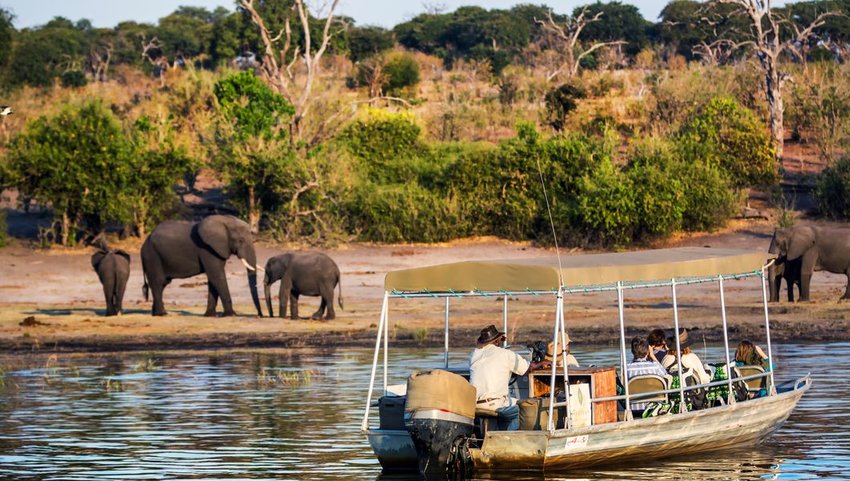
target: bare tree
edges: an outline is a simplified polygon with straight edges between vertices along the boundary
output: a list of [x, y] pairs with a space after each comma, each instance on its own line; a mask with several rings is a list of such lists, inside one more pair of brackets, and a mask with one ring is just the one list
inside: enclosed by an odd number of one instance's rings
[[[315, 99], [313, 97], [313, 86], [319, 70], [322, 57], [326, 51], [332, 37], [337, 32], [332, 29], [335, 23], [335, 12], [340, 0], [333, 0], [327, 9], [321, 39], [314, 43], [309, 22], [309, 12], [303, 0], [294, 0], [291, 14], [286, 17], [282, 30], [274, 36], [269, 30], [265, 21], [257, 10], [254, 0], [240, 0], [239, 5], [250, 15], [253, 22], [258, 28], [264, 49], [262, 60], [261, 74], [270, 85], [293, 105], [295, 111], [290, 122], [290, 137], [293, 147], [304, 135], [301, 131], [302, 121], [308, 116]], [[301, 45], [293, 45], [292, 18], [294, 12], [302, 30]], [[325, 131], [324, 120], [318, 130]], [[303, 72], [303, 79], [297, 75]]]
[[89, 64], [95, 81], [102, 81], [100, 82], [107, 81], [108, 71], [111, 61], [114, 48], [114, 43], [110, 40], [102, 43], [93, 47], [89, 56]]
[[784, 109], [782, 94], [782, 85], [789, 77], [787, 73], [781, 71], [779, 63], [781, 54], [795, 42], [806, 42], [813, 34], [815, 29], [823, 25], [827, 17], [835, 13], [827, 12], [817, 16], [808, 27], [798, 30], [794, 38], [783, 40], [780, 26], [786, 19], [772, 10], [772, 0], [712, 0], [717, 4], [727, 4], [737, 6], [748, 21], [750, 31], [748, 36], [765, 78], [764, 90], [768, 104], [771, 135], [777, 158], [782, 158], [784, 143], [784, 125], [783, 121]]
[[553, 17], [551, 8], [545, 20], [539, 20], [535, 18], [535, 22], [554, 37], [561, 45], [565, 58], [564, 62], [554, 71], [547, 74], [547, 80], [550, 81], [562, 73], [566, 72], [567, 76], [576, 76], [580, 68], [581, 60], [595, 51], [608, 46], [625, 44], [625, 41], [602, 42], [594, 43], [584, 49], [579, 41], [582, 30], [589, 24], [600, 20], [604, 12], [598, 12], [592, 17], [586, 16], [589, 7], [585, 6], [577, 16], [571, 16], [566, 19], [563, 25], [559, 24]]
[[[170, 67], [166, 56], [165, 56], [159, 39], [155, 36], [148, 41], [145, 35], [141, 33], [140, 38], [141, 38], [142, 58], [146, 60], [153, 65], [160, 79], [161, 87], [164, 87], [166, 82], [166, 73], [169, 68]], [[153, 56], [158, 51], [160, 55]]]

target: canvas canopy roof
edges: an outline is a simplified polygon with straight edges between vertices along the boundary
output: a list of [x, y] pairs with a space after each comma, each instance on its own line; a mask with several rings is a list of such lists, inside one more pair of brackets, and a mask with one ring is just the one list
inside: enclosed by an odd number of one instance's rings
[[[687, 278], [739, 274], [760, 269], [774, 255], [764, 252], [747, 250], [691, 247], [680, 248], [585, 255], [569, 255], [561, 257], [561, 271], [564, 287], [572, 287], [611, 284], [618, 282], [629, 283], [668, 280], [672, 278]], [[557, 290], [559, 286], [559, 266], [557, 256], [523, 259], [468, 261], [393, 271], [386, 274], [385, 287], [386, 291], [409, 292], [459, 292], [482, 291], [488, 292]]]

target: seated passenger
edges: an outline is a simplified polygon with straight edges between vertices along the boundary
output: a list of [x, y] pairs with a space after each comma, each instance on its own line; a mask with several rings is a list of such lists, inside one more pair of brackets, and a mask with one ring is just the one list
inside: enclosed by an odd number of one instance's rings
[[[701, 361], [696, 354], [691, 351], [690, 347], [693, 343], [688, 334], [687, 330], [683, 329], [679, 335], [679, 345], [682, 351], [681, 360], [682, 370], [691, 369], [700, 384], [706, 384], [711, 381], [711, 377], [705, 369]], [[677, 361], [676, 342], [675, 338], [671, 337], [667, 339], [668, 351], [666, 355], [661, 362], [665, 369], [669, 370], [677, 366]]]
[[[633, 355], [633, 360], [626, 367], [626, 374], [627, 379], [631, 379], [637, 376], [648, 375], [655, 375], [663, 377], [667, 377], [667, 372], [655, 358], [646, 339], [637, 335], [631, 342], [631, 351]], [[644, 411], [649, 403], [637, 401], [639, 402], [631, 402], [630, 405], [634, 417], [638, 418], [642, 417]]]
[[546, 361], [530, 363], [519, 355], [498, 345], [505, 337], [504, 333], [499, 332], [493, 324], [481, 330], [477, 343], [477, 347], [472, 353], [470, 359], [470, 377], [469, 381], [477, 390], [477, 406], [493, 410], [498, 414], [499, 429], [516, 430], [519, 426], [519, 409], [514, 398], [509, 396], [509, 385], [511, 374], [524, 375], [529, 371], [534, 369], [551, 367], [551, 363]]
[[559, 351], [557, 355], [553, 356], [554, 352], [554, 342], [549, 342], [547, 346], [547, 351], [543, 360], [551, 363], [554, 357], [556, 358], [556, 366], [561, 367], [563, 364], [563, 357], [562, 355], [565, 351], [568, 366], [574, 366], [578, 367], [579, 365], [576, 358], [570, 353], [570, 339], [567, 335], [566, 340], [567, 344], [563, 349]]
[[[742, 340], [737, 347], [735, 354], [735, 366], [761, 366], [766, 372], [771, 370], [771, 364], [769, 358], [759, 346], [748, 340]], [[750, 397], [762, 397], [767, 395], [767, 390], [765, 386], [756, 393], [750, 393]], [[767, 382], [762, 385], [766, 386]]]
[[661, 329], [653, 329], [646, 338], [647, 342], [656, 360], [661, 361], [666, 356], [668, 348], [666, 342], [666, 337], [665, 332]]

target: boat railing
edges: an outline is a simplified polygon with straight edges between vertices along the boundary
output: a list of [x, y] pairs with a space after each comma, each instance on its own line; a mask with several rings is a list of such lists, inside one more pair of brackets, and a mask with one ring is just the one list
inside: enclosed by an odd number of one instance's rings
[[[703, 388], [707, 388], [719, 386], [727, 386], [731, 383], [750, 380], [765, 377], [769, 377], [770, 372], [764, 372], [746, 376], [737, 377], [730, 379], [715, 381], [709, 383], [687, 386], [680, 388], [641, 392], [637, 394], [627, 394], [594, 398], [590, 400], [593, 403], [606, 402], [624, 400], [632, 401], [660, 394], [668, 394], [677, 393]], [[568, 407], [568, 402], [566, 401], [553, 403], [553, 407]]]

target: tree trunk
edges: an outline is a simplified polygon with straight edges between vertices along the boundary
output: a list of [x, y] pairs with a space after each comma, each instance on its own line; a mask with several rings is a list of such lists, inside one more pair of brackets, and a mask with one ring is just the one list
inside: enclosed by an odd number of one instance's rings
[[70, 245], [69, 244], [70, 220], [67, 211], [63, 211], [62, 215], [61, 234], [61, 244], [66, 247]]
[[256, 198], [255, 188], [251, 185], [248, 189], [248, 203], [249, 225], [252, 233], [256, 235], [259, 231], [259, 223], [261, 215], [261, 207]]
[[782, 97], [781, 87], [782, 82], [776, 61], [768, 59], [765, 63], [766, 77], [766, 95], [768, 103], [770, 119], [770, 127], [771, 135], [777, 159], [782, 160], [784, 145], [784, 126], [783, 119], [784, 107]]

